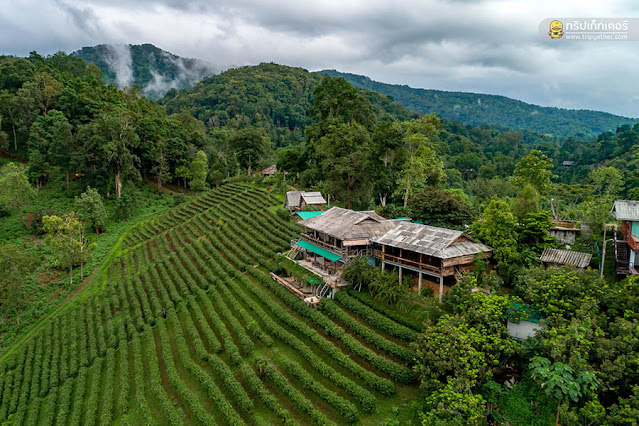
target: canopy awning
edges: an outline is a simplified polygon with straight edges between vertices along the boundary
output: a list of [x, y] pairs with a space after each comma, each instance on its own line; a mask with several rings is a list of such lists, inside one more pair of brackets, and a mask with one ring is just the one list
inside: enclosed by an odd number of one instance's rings
[[300, 211], [302, 212], [297, 212], [297, 215], [303, 220], [320, 215], [325, 212], [323, 211]]
[[368, 245], [370, 244], [370, 240], [366, 239], [359, 239], [355, 240], [345, 240], [343, 241], [343, 245], [347, 247], [353, 246]]
[[336, 261], [342, 258], [341, 256], [319, 247], [304, 240], [300, 240], [297, 244], [298, 246], [303, 248], [325, 258], [332, 261]]

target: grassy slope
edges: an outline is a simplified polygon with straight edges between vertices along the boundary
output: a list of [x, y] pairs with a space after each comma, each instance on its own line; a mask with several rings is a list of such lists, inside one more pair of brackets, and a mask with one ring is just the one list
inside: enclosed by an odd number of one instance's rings
[[[16, 212], [12, 211], [8, 217], [0, 218], [0, 244], [14, 244], [22, 250], [38, 259], [38, 264], [26, 283], [29, 301], [21, 316], [21, 325], [19, 329], [13, 317], [0, 324], [0, 353], [15, 340], [31, 334], [31, 329], [36, 328], [49, 313], [59, 310], [63, 303], [93, 280], [97, 274], [95, 267], [106, 261], [108, 256], [117, 245], [118, 239], [137, 223], [147, 220], [169, 208], [173, 202], [173, 197], [169, 194], [158, 194], [147, 187], [142, 187], [137, 196], [138, 204], [131, 219], [124, 221], [114, 220], [115, 200], [104, 200], [109, 217], [106, 223], [107, 232], [96, 236], [91, 234], [89, 238], [94, 238], [98, 245], [91, 262], [84, 266], [85, 280], [81, 281], [79, 268], [74, 268], [74, 285], [70, 287], [68, 273], [51, 267], [50, 256], [44, 244], [41, 236], [34, 235], [31, 227], [23, 228]], [[30, 214], [45, 211], [57, 214], [62, 214], [75, 209], [73, 194], [83, 191], [78, 182], [71, 182], [70, 192], [66, 192], [63, 174], [55, 172], [51, 181], [39, 191], [36, 199], [24, 209], [24, 217], [26, 221]]]

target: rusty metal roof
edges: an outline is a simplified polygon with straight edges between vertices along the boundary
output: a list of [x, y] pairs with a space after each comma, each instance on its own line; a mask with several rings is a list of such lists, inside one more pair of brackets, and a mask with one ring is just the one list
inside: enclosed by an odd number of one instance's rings
[[307, 228], [322, 232], [342, 240], [363, 239], [368, 240], [381, 235], [390, 229], [396, 226], [397, 222], [392, 220], [387, 220], [373, 212], [361, 212], [349, 210], [337, 207], [333, 207], [322, 214], [311, 218], [299, 221], [298, 224]]
[[277, 172], [277, 168], [275, 164], [272, 165], [262, 170], [262, 171], [258, 173], [264, 175], [269, 175], [273, 174]]
[[377, 243], [420, 253], [439, 258], [446, 259], [492, 251], [491, 247], [474, 241], [467, 236], [461, 231], [459, 231], [402, 221], [396, 221], [395, 227], [379, 237], [372, 240]]
[[590, 263], [592, 254], [580, 252], [562, 250], [546, 248], [540, 257], [540, 260], [545, 263], [550, 263], [562, 265], [571, 265], [580, 268], [586, 268]]
[[622, 220], [639, 221], [639, 201], [627, 200], [618, 200], [614, 202], [611, 213], [617, 220]]
[[553, 226], [550, 230], [563, 231], [572, 231], [577, 232], [581, 230], [581, 229], [577, 227], [578, 222], [577, 221], [565, 220], [551, 220]]
[[309, 204], [326, 204], [326, 200], [323, 197], [320, 192], [303, 192], [302, 191], [301, 196], [306, 203]]

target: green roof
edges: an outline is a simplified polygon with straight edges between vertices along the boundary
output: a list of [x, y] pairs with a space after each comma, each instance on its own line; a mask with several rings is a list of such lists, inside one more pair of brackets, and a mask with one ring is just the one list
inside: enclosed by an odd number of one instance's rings
[[297, 215], [303, 220], [311, 218], [322, 214], [325, 211], [304, 211], [302, 212], [297, 212]]
[[532, 322], [539, 323], [545, 318], [539, 307], [531, 305], [524, 305], [517, 303], [511, 303], [511, 307], [506, 310], [505, 315], [507, 318], [517, 321], [528, 321]]
[[304, 240], [300, 240], [297, 245], [307, 250], [317, 254], [320, 256], [332, 261], [336, 261], [342, 258], [341, 256], [319, 247]]

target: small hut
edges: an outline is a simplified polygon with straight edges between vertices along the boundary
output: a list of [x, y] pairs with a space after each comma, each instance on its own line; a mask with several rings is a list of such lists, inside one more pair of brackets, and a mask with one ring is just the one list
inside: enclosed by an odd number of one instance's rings
[[275, 164], [272, 165], [266, 168], [259, 172], [257, 173], [266, 177], [273, 175], [277, 172], [277, 168]]
[[290, 191], [286, 192], [286, 198], [284, 207], [291, 211], [299, 211], [303, 210], [307, 206], [324, 206], [327, 202], [323, 197], [320, 192], [291, 191]]
[[580, 252], [545, 248], [539, 259], [547, 266], [559, 266], [568, 265], [583, 269], [589, 265], [592, 257], [592, 254]]
[[549, 231], [549, 233], [554, 239], [563, 244], [569, 244], [571, 245], [575, 243], [576, 237], [581, 230], [576, 221], [560, 220], [552, 220], [553, 226]]
[[523, 340], [535, 335], [539, 330], [543, 328], [543, 323], [544, 317], [540, 308], [535, 306], [512, 303], [510, 307], [505, 314], [507, 318], [507, 328], [511, 337], [517, 340]]

